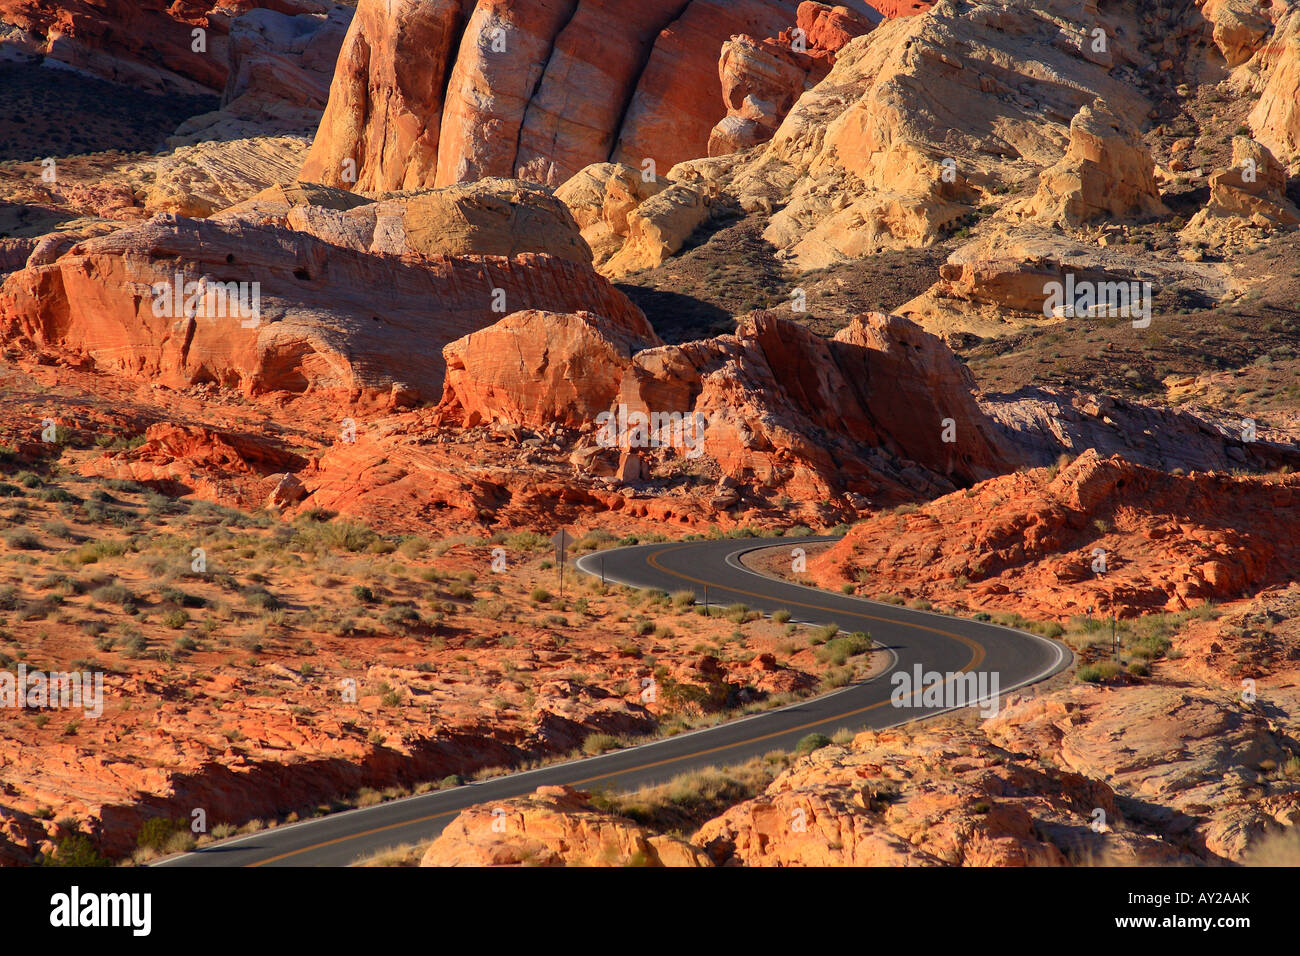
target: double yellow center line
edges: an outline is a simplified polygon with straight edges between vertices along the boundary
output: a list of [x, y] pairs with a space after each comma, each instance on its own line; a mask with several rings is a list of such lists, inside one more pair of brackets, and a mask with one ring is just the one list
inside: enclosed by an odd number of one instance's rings
[[[571, 781], [568, 786], [579, 786], [612, 777], [635, 773], [684, 761], [694, 761], [714, 754], [860, 715], [890, 704], [892, 700], [888, 698], [872, 704], [833, 716], [726, 744], [656, 761], [647, 762], [633, 767]], [[965, 673], [979, 666], [985, 658], [985, 648], [974, 640], [943, 629], [857, 612], [838, 610], [810, 602], [788, 601], [785, 605], [813, 610], [839, 617], [848, 617], [906, 627], [939, 635], [955, 640], [972, 650], [971, 658], [959, 673]], [[396, 829], [418, 825], [458, 814], [461, 809], [453, 809], [410, 820], [370, 829], [280, 854], [248, 865], [258, 867], [349, 841], [361, 839]], [[658, 560], [659, 555], [691, 546], [681, 544], [666, 547], [649, 555], [647, 561], [650, 566], [663, 573], [696, 584], [764, 600], [771, 600], [761, 593], [711, 582], [664, 567]], [[909, 696], [914, 696], [922, 691], [918, 687]], [[944, 683], [954, 678], [949, 674]]]

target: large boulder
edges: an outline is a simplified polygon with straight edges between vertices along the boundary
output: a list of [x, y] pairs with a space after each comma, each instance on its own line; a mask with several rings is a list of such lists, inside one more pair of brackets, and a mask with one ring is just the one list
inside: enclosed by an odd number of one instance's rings
[[678, 837], [659, 835], [628, 820], [594, 808], [591, 795], [565, 787], [542, 787], [529, 796], [503, 801], [501, 805], [481, 805], [462, 811], [430, 845], [421, 859], [420, 866], [608, 866], [699, 867], [712, 865], [701, 850]]
[[613, 404], [624, 372], [635, 352], [662, 344], [644, 319], [628, 324], [585, 312], [568, 314], [528, 311], [515, 314], [447, 345], [443, 351], [447, 369], [441, 412], [470, 428], [483, 423], [503, 423], [536, 428], [554, 423], [576, 428], [587, 426]]

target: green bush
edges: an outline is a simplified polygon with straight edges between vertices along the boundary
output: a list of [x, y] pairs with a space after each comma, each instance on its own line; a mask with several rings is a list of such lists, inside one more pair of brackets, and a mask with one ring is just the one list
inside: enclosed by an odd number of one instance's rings
[[807, 754], [829, 745], [832, 743], [831, 738], [824, 734], [818, 733], [811, 733], [802, 738], [798, 743], [796, 747], [796, 753], [803, 754]]
[[868, 652], [871, 647], [871, 639], [869, 635], [863, 632], [856, 632], [852, 634], [833, 638], [817, 650], [816, 654], [819, 660], [831, 663], [836, 666], [843, 666], [849, 658]]
[[137, 836], [137, 845], [142, 848], [163, 852], [169, 842], [176, 833], [186, 831], [185, 820], [162, 817], [154, 817], [145, 821], [141, 826]]
[[113, 863], [99, 853], [93, 843], [87, 836], [80, 834], [73, 834], [59, 840], [53, 854], [42, 861], [44, 866], [59, 867], [108, 867]]
[[162, 622], [166, 627], [176, 630], [183, 628], [190, 620], [188, 613], [180, 608], [163, 613]]
[[810, 636], [810, 643], [816, 646], [825, 644], [838, 634], [839, 630], [838, 625], [832, 624], [826, 626], [813, 629]]

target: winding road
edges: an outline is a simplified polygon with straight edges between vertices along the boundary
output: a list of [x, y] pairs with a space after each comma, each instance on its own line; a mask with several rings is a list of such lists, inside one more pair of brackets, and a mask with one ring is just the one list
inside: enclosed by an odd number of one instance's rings
[[465, 807], [526, 794], [545, 784], [618, 789], [654, 784], [695, 769], [741, 762], [774, 750], [790, 750], [807, 734], [889, 727], [953, 708], [915, 693], [900, 704], [890, 698], [923, 690], [911, 684], [896, 695], [893, 675], [926, 672], [922, 682], [950, 689], [973, 685], [972, 673], [991, 692], [993, 677], [1001, 694], [1046, 678], [1068, 666], [1072, 656], [1063, 645], [1032, 634], [974, 620], [949, 617], [822, 591], [769, 577], [744, 566], [740, 558], [748, 552], [775, 546], [803, 547], [832, 538], [734, 539], [656, 544], [590, 553], [577, 560], [577, 568], [613, 583], [672, 592], [694, 589], [698, 601], [724, 606], [740, 603], [760, 612], [790, 611], [793, 621], [815, 625], [837, 624], [844, 632], [865, 631], [893, 657], [892, 666], [878, 676], [822, 696], [722, 724], [590, 758], [576, 760], [279, 827], [229, 840], [159, 862], [161, 866], [344, 866], [392, 846], [429, 841]]

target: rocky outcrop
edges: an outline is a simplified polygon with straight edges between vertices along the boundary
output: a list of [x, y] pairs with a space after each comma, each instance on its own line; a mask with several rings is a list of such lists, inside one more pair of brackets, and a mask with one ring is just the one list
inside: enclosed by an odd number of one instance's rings
[[1300, 819], [1300, 796], [1285, 778], [1262, 787], [1261, 769], [1282, 766], [1295, 754], [1294, 692], [1282, 686], [1268, 691], [1271, 707], [1241, 702], [1238, 682], [1232, 680], [1226, 690], [1185, 685], [1128, 687], [1108, 692], [1086, 687], [1013, 704], [982, 727], [990, 740], [1015, 752], [1032, 751], [1066, 772], [1106, 783], [1118, 795], [1136, 797], [1130, 804], [1130, 822], [1152, 829], [1216, 862], [1241, 862], [1253, 843], [1283, 827], [1293, 827]]
[[[1100, 613], [1129, 617], [1152, 611], [1175, 610], [1238, 597], [1245, 591], [1288, 580], [1299, 556], [1295, 502], [1300, 500], [1300, 477], [1240, 477], [1219, 473], [1170, 474], [1087, 451], [1066, 467], [1003, 476], [927, 504], [916, 515], [880, 515], [854, 527], [844, 539], [809, 564], [823, 585], [868, 579], [877, 591], [977, 607], [1011, 609], [1032, 619], [1066, 619], [1093, 607]], [[1104, 572], [1093, 569], [1098, 548], [1105, 553]]]
[[285, 135], [248, 137], [226, 141], [206, 141], [176, 148], [145, 165], [140, 172], [147, 177], [141, 191], [145, 213], [150, 215], [166, 213], [189, 217], [205, 217], [251, 198], [259, 192], [278, 183], [292, 182], [309, 146], [306, 137]]
[[1246, 137], [1236, 136], [1233, 140], [1232, 164], [1230, 168], [1216, 171], [1209, 177], [1210, 197], [1208, 204], [1195, 215], [1182, 234], [1189, 239], [1214, 240], [1217, 245], [1229, 241], [1232, 234], [1247, 226], [1262, 229], [1289, 228], [1300, 224], [1300, 212], [1286, 195], [1287, 178], [1285, 169], [1266, 147]]
[[424, 852], [420, 866], [606, 866], [699, 867], [712, 865], [702, 850], [679, 838], [655, 834], [626, 819], [593, 808], [590, 795], [565, 787], [542, 787], [530, 796], [503, 801], [500, 806], [477, 806], [461, 812]]
[[623, 373], [637, 351], [662, 344], [644, 319], [629, 326], [588, 313], [569, 315], [531, 311], [518, 313], [444, 347], [447, 371], [441, 412], [471, 428], [486, 422], [537, 427], [554, 423], [574, 428], [586, 428], [615, 402]]
[[[465, 425], [497, 422], [537, 427], [558, 423], [580, 429], [579, 447], [601, 444], [600, 414], [657, 416], [640, 446], [643, 458], [706, 457], [726, 476], [764, 496], [780, 491], [809, 501], [848, 493], [864, 503], [870, 495], [899, 500], [979, 480], [1012, 466], [975, 403], [969, 375], [941, 342], [905, 320], [877, 314], [863, 315], [829, 341], [768, 313], [745, 318], [735, 334], [678, 346], [649, 347], [635, 353], [622, 327], [617, 334], [591, 316], [552, 318], [545, 324], [562, 330], [559, 340], [546, 339], [537, 316], [513, 317], [447, 349], [447, 387], [440, 410], [444, 418]], [[536, 388], [534, 376], [572, 378], [587, 385], [576, 394], [557, 386], [558, 400]], [[703, 434], [674, 435], [672, 428], [698, 420]], [[526, 353], [502, 361], [494, 356], [508, 344]]]
[[513, 183], [503, 195], [490, 183], [339, 209], [307, 204], [319, 191], [297, 191], [278, 203], [254, 203], [205, 221], [163, 217], [73, 246], [54, 259], [12, 274], [0, 288], [5, 340], [77, 353], [99, 368], [179, 386], [211, 381], [252, 392], [330, 390], [392, 393], [395, 401], [436, 400], [442, 389], [441, 346], [520, 308], [538, 308], [569, 312], [591, 307], [614, 321], [643, 322], [640, 312], [587, 266], [589, 254], [564, 206], [544, 193], [521, 193]]
[[[717, 65], [720, 48], [732, 35], [777, 36], [797, 24], [798, 0], [653, 0], [619, 11], [599, 0], [481, 0], [477, 3], [362, 0], [339, 58], [326, 112], [312, 150], [300, 173], [301, 179], [368, 193], [454, 184], [483, 177], [518, 177], [556, 187], [593, 163], [617, 162], [641, 168], [649, 160], [660, 175], [679, 162], [706, 155], [710, 133], [724, 113]], [[821, 43], [834, 43], [853, 24], [872, 20], [867, 4], [854, 0], [845, 7], [816, 11], [809, 21]]]
[[737, 804], [700, 828], [690, 839], [721, 866], [1057, 866], [1103, 858], [1113, 863], [1172, 863], [1181, 857], [1154, 837], [1132, 832], [1097, 834], [1087, 828], [1094, 809], [1102, 808], [1113, 826], [1121, 822], [1113, 791], [1096, 777], [1054, 769], [1022, 748], [998, 748], [977, 731], [934, 730], [915, 737], [899, 730], [859, 734], [849, 747], [828, 746], [800, 759], [773, 782], [761, 796]]
[[[224, 4], [199, 0], [168, 4], [136, 2], [132, 0], [3, 0], [0, 4], [0, 20], [25, 32], [34, 51], [58, 62], [116, 82], [159, 93], [195, 94], [221, 92], [227, 83], [227, 45], [233, 16], [262, 6], [287, 15], [325, 13], [334, 5], [320, 0], [243, 0]], [[203, 31], [201, 48], [192, 33], [197, 29]]]
[[1300, 158], [1300, 97], [1296, 96], [1300, 88], [1300, 10], [1291, 9], [1281, 18], [1275, 27], [1272, 38], [1261, 55], [1260, 95], [1249, 116], [1249, 123], [1255, 138], [1285, 164], [1292, 167]]
[[558, 189], [554, 195], [568, 206], [582, 230], [582, 235], [592, 249], [598, 271], [611, 278], [660, 265], [679, 250], [696, 229], [709, 218], [711, 197], [699, 187], [648, 176], [631, 167], [608, 163], [588, 167]]
[[810, 55], [819, 58], [823, 57], [833, 64], [835, 54], [854, 38], [867, 33], [878, 20], [868, 12], [855, 11], [843, 6], [834, 6], [812, 0], [802, 0], [797, 11], [797, 28], [802, 30]]
[[934, 6], [933, 0], [872, 0], [870, 6], [881, 15], [888, 18], [895, 18], [916, 16], [924, 13]]
[[757, 41], [746, 35], [733, 37], [724, 45], [719, 65], [726, 115], [709, 134], [708, 156], [725, 155], [769, 141], [779, 125], [808, 84], [814, 60], [806, 54], [794, 53], [787, 44], [771, 40]]
[[1108, 220], [1151, 217], [1167, 214], [1154, 179], [1154, 164], [1150, 154], [1135, 133], [1102, 104], [1083, 107], [1071, 122], [1069, 146], [1061, 162], [1041, 173], [1038, 192], [1027, 208], [1027, 214], [1038, 220], [1074, 228], [1101, 218]]
[[[934, 243], [969, 223], [975, 214], [1010, 204], [1003, 197], [1032, 183], [1035, 175], [1063, 161], [1071, 122], [1085, 106], [1102, 99], [1129, 129], [1146, 122], [1151, 104], [1113, 69], [1119, 64], [1131, 69], [1143, 61], [1123, 38], [1140, 34], [1140, 25], [1118, 7], [1097, 17], [1112, 40], [1104, 57], [1080, 40], [1077, 5], [1053, 0], [1039, 5], [938, 5], [924, 15], [887, 21], [842, 47], [828, 76], [800, 97], [766, 147], [727, 166], [711, 161], [684, 164], [715, 187], [733, 193], [745, 208], [775, 209], [763, 236], [800, 269], [820, 268], [887, 249], [901, 249]], [[691, 178], [684, 169], [673, 178]]]
[[1274, 432], [1262, 422], [1255, 424], [1254, 440], [1243, 439], [1243, 420], [1201, 408], [1179, 409], [1067, 388], [1027, 386], [1011, 394], [991, 395], [981, 402], [981, 408], [1024, 462], [1037, 466], [1050, 466], [1064, 454], [1075, 456], [1092, 449], [1105, 458], [1116, 454], [1133, 463], [1161, 470], [1218, 471], [1246, 468], [1257, 471], [1273, 471], [1285, 468], [1300, 469], [1300, 451], [1286, 432]]
[[335, 7], [325, 14], [289, 16], [274, 10], [254, 10], [232, 21], [229, 42], [229, 71], [222, 95], [222, 108], [228, 111], [267, 114], [293, 107], [301, 109], [305, 118], [318, 119], [326, 104], [337, 57], [352, 18], [352, 11], [345, 7]]
[[[267, 478], [278, 472], [295, 471], [306, 464], [305, 459], [281, 448], [274, 442], [255, 435], [219, 431], [201, 426], [158, 423], [145, 430], [143, 443], [133, 449], [87, 462], [82, 469], [83, 474], [135, 482], [176, 495], [195, 494], [205, 499], [253, 509], [261, 505], [269, 487], [279, 487], [279, 480], [268, 485]], [[287, 488], [280, 493], [287, 496]]]
[[1197, 0], [1203, 16], [1211, 26], [1213, 40], [1229, 68], [1234, 68], [1250, 60], [1272, 29], [1272, 24], [1265, 5], [1249, 0]]

